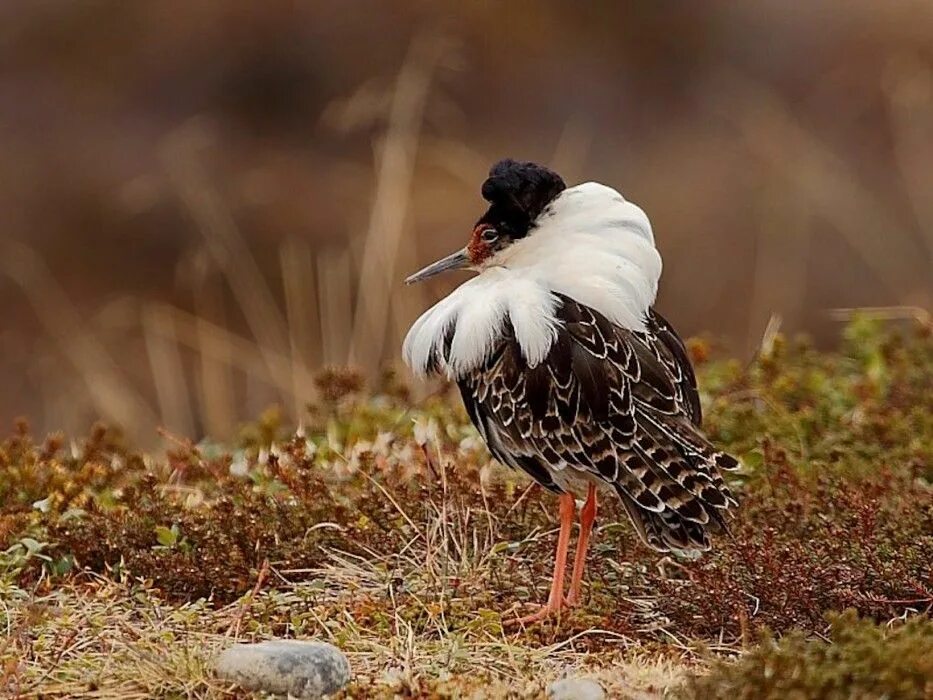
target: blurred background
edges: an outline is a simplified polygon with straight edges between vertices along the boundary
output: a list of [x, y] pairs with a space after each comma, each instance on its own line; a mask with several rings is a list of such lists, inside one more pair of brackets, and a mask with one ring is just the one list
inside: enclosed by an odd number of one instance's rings
[[478, 189], [491, 162], [505, 156], [546, 162], [572, 183], [594, 179], [614, 186], [649, 212], [666, 263], [658, 307], [684, 335], [709, 333], [740, 359], [751, 359], [769, 325], [832, 345], [849, 308], [885, 307], [891, 316], [924, 314], [933, 301], [933, 2], [829, 0], [800, 3], [766, 0], [737, 3], [492, 1], [313, 0], [3, 0], [0, 11], [0, 423], [25, 414], [39, 430], [83, 431], [97, 417], [123, 424], [132, 437], [152, 445], [159, 425], [184, 436], [223, 438], [272, 403], [294, 417], [315, 394], [314, 374], [324, 365], [353, 364], [374, 380], [384, 368], [398, 367], [400, 338], [418, 313], [464, 278], [455, 276], [407, 289], [399, 281], [414, 269], [462, 244], [484, 207]]

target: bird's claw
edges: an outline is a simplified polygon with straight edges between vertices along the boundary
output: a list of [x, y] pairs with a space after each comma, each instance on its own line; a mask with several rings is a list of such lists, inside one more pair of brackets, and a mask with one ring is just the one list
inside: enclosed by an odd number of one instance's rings
[[543, 605], [540, 605], [536, 611], [530, 614], [520, 617], [503, 621], [503, 627], [516, 627], [525, 626], [538, 623], [553, 617], [560, 617], [561, 611], [568, 605], [563, 601], [559, 604], [555, 605], [549, 602]]

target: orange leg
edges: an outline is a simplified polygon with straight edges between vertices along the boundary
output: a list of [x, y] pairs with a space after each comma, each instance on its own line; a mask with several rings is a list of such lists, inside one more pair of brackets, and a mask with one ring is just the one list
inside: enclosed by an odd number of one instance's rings
[[540, 621], [560, 611], [564, 603], [563, 596], [564, 584], [570, 536], [575, 510], [575, 504], [572, 494], [565, 493], [560, 496], [560, 528], [558, 538], [552, 582], [549, 596], [546, 604], [533, 614], [512, 621], [508, 624], [522, 625]]
[[566, 601], [567, 606], [574, 606], [579, 602], [581, 585], [585, 566], [587, 550], [590, 536], [597, 512], [597, 497], [595, 485], [589, 485], [587, 500], [581, 511], [580, 518], [580, 533], [572, 573], [570, 591]]

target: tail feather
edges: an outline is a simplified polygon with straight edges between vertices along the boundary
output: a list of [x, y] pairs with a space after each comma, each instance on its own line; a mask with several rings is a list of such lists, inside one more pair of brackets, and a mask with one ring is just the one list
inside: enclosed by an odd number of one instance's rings
[[[708, 526], [686, 520], [671, 512], [655, 513], [641, 509], [620, 487], [617, 491], [635, 530], [642, 542], [656, 551], [665, 552], [687, 552], [706, 551], [711, 547]], [[714, 526], [718, 532], [718, 523]]]
[[704, 551], [710, 548], [710, 533], [728, 532], [724, 516], [736, 502], [721, 476], [720, 469], [734, 469], [739, 466], [736, 459], [718, 450], [687, 420], [654, 417], [639, 423], [639, 429], [627, 452], [615, 487], [639, 536], [645, 544], [659, 551]]

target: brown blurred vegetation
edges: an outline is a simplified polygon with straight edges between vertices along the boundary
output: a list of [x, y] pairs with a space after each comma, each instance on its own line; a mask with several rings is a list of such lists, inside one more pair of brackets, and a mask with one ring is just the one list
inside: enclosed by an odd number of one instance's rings
[[860, 0], [724, 3], [384, 2], [26, 1], [0, 3], [0, 210], [5, 213], [0, 241], [0, 422], [28, 413], [39, 428], [80, 430], [99, 415], [147, 440], [160, 422], [183, 435], [229, 437], [235, 424], [274, 402], [297, 414], [316, 391], [312, 377], [319, 365], [354, 362], [374, 377], [380, 364], [395, 365], [401, 336], [416, 314], [457, 280], [406, 290], [399, 282], [410, 269], [455, 247], [483, 208], [477, 189], [491, 161], [507, 155], [549, 162], [571, 182], [592, 178], [615, 186], [648, 211], [667, 264], [659, 305], [685, 334], [711, 332], [741, 357], [749, 357], [772, 319], [829, 343], [839, 332], [830, 308], [910, 306], [892, 314], [922, 315], [933, 299], [933, 7], [925, 1], [881, 3]]

